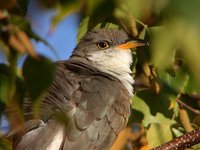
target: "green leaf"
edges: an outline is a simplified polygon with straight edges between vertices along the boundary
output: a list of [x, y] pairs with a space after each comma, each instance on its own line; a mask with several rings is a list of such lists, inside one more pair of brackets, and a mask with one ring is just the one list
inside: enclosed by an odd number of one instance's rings
[[199, 0], [194, 0], [191, 2], [187, 0], [172, 0], [170, 1], [169, 2], [168, 7], [166, 7], [167, 12], [174, 16], [180, 17], [185, 19], [188, 23], [196, 23], [194, 24], [198, 23], [199, 25], [200, 21], [200, 18], [196, 15], [193, 14], [200, 14], [200, 8], [199, 10], [200, 2]]
[[[168, 109], [170, 105], [170, 102], [168, 97], [165, 93], [161, 91], [160, 93], [156, 94], [155, 93], [153, 90], [146, 90], [138, 92], [137, 91], [137, 96], [145, 102], [149, 108], [150, 108], [151, 112], [152, 115], [156, 115], [157, 112], [159, 112], [163, 113], [165, 117], [171, 118], [173, 114], [173, 111]], [[136, 100], [135, 103], [137, 102]]]
[[175, 136], [175, 137], [179, 137], [180, 136], [184, 134], [178, 129], [174, 128], [173, 129], [172, 127], [172, 131]]
[[140, 33], [138, 37], [140, 38], [138, 39], [145, 39], [145, 37], [147, 33], [147, 28], [145, 26]]
[[[19, 29], [25, 32], [26, 32], [27, 35], [32, 39], [38, 42], [41, 42], [50, 48], [50, 49], [55, 55], [55, 57], [56, 55], [58, 59], [59, 57], [59, 56], [57, 52], [54, 47], [50, 44], [44, 39], [42, 38], [38, 35], [33, 32], [29, 22], [24, 18], [17, 16], [12, 15], [9, 20], [11, 24], [12, 24], [16, 25]], [[0, 40], [0, 44], [8, 54], [7, 54], [8, 56], [9, 52], [7, 49], [8, 49], [4, 43]]]
[[145, 116], [150, 117], [151, 116], [150, 112], [150, 108], [149, 107], [144, 101], [144, 100], [139, 97], [135, 95], [133, 98], [132, 102], [133, 102], [132, 108], [143, 113]]
[[[180, 91], [186, 92], [185, 90], [190, 93], [193, 91], [196, 94], [200, 93], [200, 85], [198, 84], [200, 81], [199, 75], [200, 73], [200, 66], [199, 68], [200, 61], [199, 57], [200, 53], [199, 48], [199, 41], [198, 39], [200, 32], [199, 26], [193, 25], [192, 25], [181, 18], [175, 18], [177, 19], [173, 19], [166, 21], [166, 29], [159, 32], [154, 32], [152, 40], [151, 49], [151, 60], [153, 64], [159, 68], [163, 69], [163, 70], [173, 66], [175, 60], [177, 55], [183, 60], [184, 64], [184, 70], [179, 70], [182, 72], [178, 73], [178, 77], [176, 77], [177, 75], [177, 71], [173, 74], [175, 74], [175, 79], [179, 82], [173, 82], [175, 87], [173, 89]], [[183, 79], [183, 82], [180, 81]], [[186, 86], [188, 86], [187, 90]]]
[[154, 123], [152, 124], [151, 124], [149, 129], [147, 131], [147, 138], [150, 149], [151, 148], [158, 146], [166, 142], [167, 142], [173, 138], [173, 136], [169, 125], [164, 124], [166, 123], [157, 124], [159, 123]]
[[62, 20], [70, 14], [74, 12], [78, 11], [78, 10], [80, 7], [80, 1], [76, 0], [70, 0], [66, 1], [61, 4], [57, 4], [57, 9], [58, 13], [57, 14], [52, 20], [52, 26], [54, 27]]
[[38, 58], [40, 59], [35, 59], [29, 56], [30, 57], [27, 57], [23, 66], [23, 75], [25, 79], [25, 83], [27, 87], [29, 93], [32, 99], [32, 100], [36, 100], [48, 87], [52, 81], [53, 79], [55, 67], [53, 63], [47, 59], [43, 57]]
[[[89, 17], [85, 17], [87, 18], [84, 18], [80, 24], [78, 31], [77, 38], [77, 44], [81, 39], [84, 35], [85, 35], [88, 30]], [[106, 22], [101, 22], [103, 23], [98, 23], [93, 29], [93, 30], [103, 28], [120, 29], [119, 28], [119, 26], [115, 24]]]
[[88, 25], [90, 30], [91, 29], [93, 28], [98, 24], [102, 22], [112, 22], [112, 21], [114, 17], [113, 18], [113, 14], [115, 7], [116, 1], [112, 0], [89, 0], [87, 1], [88, 7], [88, 14], [86, 14], [90, 16], [89, 25]]
[[147, 11], [148, 11], [149, 7], [151, 4], [151, 2], [147, 0], [124, 0], [122, 1], [118, 1], [117, 5], [118, 7], [116, 14], [117, 16], [121, 18], [126, 18], [129, 14], [130, 16], [130, 14], [134, 16], [134, 18], [140, 19], [145, 16]]
[[187, 149], [188, 150], [199, 150], [200, 148], [200, 144], [197, 144], [193, 146], [192, 147]]
[[89, 17], [85, 17], [81, 22], [78, 30], [77, 37], [77, 43], [79, 43], [79, 42], [84, 35], [85, 35], [88, 30], [88, 27]]
[[103, 22], [98, 24], [93, 28], [96, 29], [106, 28], [115, 29], [119, 29], [121, 28], [117, 25], [113, 23], [105, 22]]
[[21, 17], [16, 15], [11, 15], [11, 17], [9, 19], [9, 23], [12, 24], [16, 25], [18, 28], [24, 31], [29, 32], [27, 31], [31, 30], [31, 28], [30, 24], [27, 20], [27, 19]]
[[0, 100], [1, 102], [6, 103], [8, 101], [9, 97], [10, 86], [10, 82], [11, 74], [10, 67], [5, 64], [0, 64]]
[[198, 82], [192, 77], [190, 77], [188, 82], [185, 88], [185, 93], [187, 93], [189, 95], [193, 95], [194, 94], [199, 95], [200, 93], [200, 87], [199, 82]]
[[[12, 145], [8, 139], [2, 138], [0, 140], [0, 150], [12, 150]], [[0, 136], [3, 137], [2, 132]]]
[[184, 91], [189, 80], [189, 76], [183, 69], [179, 69], [175, 72], [175, 76], [174, 77], [169, 74], [165, 71], [161, 69], [157, 69], [158, 77], [159, 75], [160, 81], [161, 81], [169, 88], [176, 93], [184, 93]]
[[144, 100], [137, 96], [134, 96], [133, 101], [133, 103], [132, 108], [144, 114], [144, 117], [142, 121], [142, 124], [146, 127], [151, 124], [154, 123], [159, 123], [157, 124], [163, 123], [169, 126], [170, 126], [176, 123], [175, 121], [165, 117], [164, 115], [158, 112], [154, 117], [152, 114], [151, 114], [149, 106], [146, 104]]
[[23, 79], [19, 77], [16, 78], [16, 84], [15, 82], [16, 86], [16, 91], [17, 99], [22, 109], [23, 105], [23, 104], [26, 92], [27, 92], [25, 87], [26, 87]]
[[167, 126], [171, 126], [176, 123], [176, 121], [169, 118], [166, 118], [163, 114], [159, 113], [157, 113], [156, 116], [155, 116], [153, 121], [156, 123], [165, 124]]
[[3, 52], [6, 56], [8, 58], [10, 54], [10, 50], [7, 44], [0, 39], [0, 49], [1, 47], [0, 51], [4, 51]]
[[152, 38], [152, 41], [150, 46], [151, 50], [151, 61], [154, 66], [164, 69], [172, 65], [173, 64], [176, 50], [176, 44], [175, 42], [176, 40], [172, 33], [169, 32], [171, 32], [169, 28], [165, 27], [166, 28], [158, 27], [151, 27], [153, 28], [148, 28], [148, 30]]
[[166, 93], [172, 95], [170, 94], [176, 95], [175, 98], [179, 93], [188, 94], [200, 94], [200, 87], [197, 81], [189, 71], [184, 68], [186, 67], [182, 67], [178, 69], [177, 69], [174, 75], [175, 76], [172, 76], [164, 70], [161, 69], [157, 69], [157, 71], [159, 79], [164, 86]]
[[170, 101], [170, 104], [169, 109], [173, 109], [173, 113], [174, 117], [178, 117], [179, 113], [178, 114], [179, 110], [179, 104], [177, 102], [178, 97], [179, 99], [180, 94], [176, 95], [178, 94], [173, 94], [165, 93], [168, 97]]

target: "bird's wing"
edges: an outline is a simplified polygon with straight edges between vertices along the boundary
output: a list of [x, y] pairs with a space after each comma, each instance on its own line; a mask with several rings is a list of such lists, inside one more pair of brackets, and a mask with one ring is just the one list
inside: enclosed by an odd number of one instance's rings
[[46, 123], [41, 120], [37, 120], [33, 119], [35, 120], [30, 120], [25, 123], [25, 125], [24, 130], [22, 130], [14, 135], [13, 138], [13, 150], [58, 150], [62, 149], [60, 147], [62, 144], [62, 140], [64, 136], [63, 131], [64, 133], [64, 129], [63, 125], [60, 124], [54, 120], [50, 120], [47, 122]]
[[[31, 146], [38, 150], [42, 150], [46, 148], [50, 145], [54, 148], [51, 144], [58, 139], [57, 143], [60, 144], [56, 149], [71, 150], [75, 150], [79, 149], [84, 150], [96, 149], [101, 150], [107, 150], [113, 143], [119, 133], [127, 123], [127, 119], [130, 113], [129, 106], [129, 98], [128, 93], [121, 83], [116, 79], [98, 71], [91, 70], [91, 67], [85, 66], [82, 64], [63, 62], [58, 64], [58, 70], [55, 79], [41, 105], [42, 119], [37, 128], [29, 127], [28, 132], [19, 138], [18, 146], [18, 150], [32, 150]], [[69, 119], [67, 126], [52, 118], [53, 112], [63, 112]], [[30, 112], [26, 113], [30, 115]]]
[[74, 91], [70, 97], [70, 101], [76, 106], [76, 110], [70, 120], [70, 123], [67, 130], [67, 134], [66, 139], [64, 145], [64, 149], [68, 150], [74, 150], [79, 149], [84, 150], [95, 149], [104, 150], [108, 149], [112, 145], [120, 131], [124, 128], [127, 122], [127, 119], [130, 113], [129, 95], [127, 91], [121, 83], [116, 79], [108, 75], [101, 72], [95, 72], [90, 75], [79, 82], [79, 88]]

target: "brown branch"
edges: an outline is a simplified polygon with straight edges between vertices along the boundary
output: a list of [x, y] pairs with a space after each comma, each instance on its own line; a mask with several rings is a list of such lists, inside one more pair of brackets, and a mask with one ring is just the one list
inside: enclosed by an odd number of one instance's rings
[[163, 145], [150, 149], [152, 150], [185, 150], [187, 148], [193, 147], [192, 146], [197, 144], [200, 143], [200, 129], [198, 129], [193, 131], [192, 131], [185, 134], [172, 140], [168, 142], [163, 144]]
[[181, 101], [182, 100], [177, 99], [177, 102], [183, 106], [184, 107], [188, 109], [194, 113], [200, 116], [200, 111], [196, 109], [195, 109]]

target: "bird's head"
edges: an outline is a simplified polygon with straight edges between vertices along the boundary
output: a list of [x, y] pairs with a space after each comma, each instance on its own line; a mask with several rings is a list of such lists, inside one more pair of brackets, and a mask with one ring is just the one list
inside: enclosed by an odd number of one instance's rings
[[98, 29], [94, 31], [89, 32], [82, 38], [80, 42], [75, 49], [73, 53], [73, 55], [80, 56], [85, 58], [90, 61], [91, 61], [91, 64], [98, 68], [103, 70], [104, 71], [108, 70], [113, 71], [115, 70], [122, 71], [128, 67], [129, 69], [131, 62], [132, 64], [132, 58], [131, 49], [133, 49], [137, 47], [146, 45], [148, 43], [143, 40], [131, 40], [129, 36], [127, 35], [125, 31], [116, 29], [111, 29], [106, 28], [102, 29]]
[[107, 73], [118, 78], [125, 86], [128, 90], [131, 96], [132, 90], [133, 92], [132, 85], [134, 83], [133, 79], [130, 74], [132, 73], [131, 69], [130, 68], [131, 63], [133, 62], [132, 57], [131, 49], [148, 44], [148, 43], [143, 40], [130, 40], [130, 38], [126, 33], [125, 31], [121, 30], [104, 28], [89, 32], [83, 37], [73, 52], [72, 57], [78, 57], [82, 59], [86, 60], [87, 64], [91, 65], [97, 68], [103, 72]]

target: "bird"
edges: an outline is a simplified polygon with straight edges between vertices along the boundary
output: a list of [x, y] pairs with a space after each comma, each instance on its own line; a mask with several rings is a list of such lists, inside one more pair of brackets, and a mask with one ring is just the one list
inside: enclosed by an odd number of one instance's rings
[[[30, 98], [26, 98], [24, 102], [24, 117], [26, 121], [24, 125], [24, 129], [16, 132], [13, 136], [13, 150], [108, 150], [116, 140], [120, 132], [126, 127], [130, 113], [130, 100], [133, 95], [133, 87], [134, 81], [130, 67], [134, 60], [132, 58], [132, 49], [141, 46], [147, 45], [146, 41], [139, 39], [133, 39], [122, 29], [117, 29], [104, 28], [93, 30], [87, 32], [74, 49], [68, 60], [60, 60], [55, 63], [56, 69], [54, 78], [50, 86], [40, 102], [39, 110], [40, 112], [40, 118], [33, 118], [32, 102]], [[65, 121], [60, 121], [63, 120], [58, 118], [59, 114], [61, 114]]]

